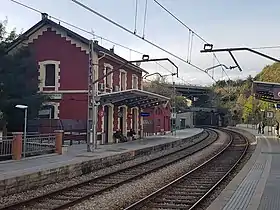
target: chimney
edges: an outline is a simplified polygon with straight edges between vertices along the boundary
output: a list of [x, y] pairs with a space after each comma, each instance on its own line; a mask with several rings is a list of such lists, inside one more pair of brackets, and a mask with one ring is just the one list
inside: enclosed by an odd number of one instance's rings
[[94, 44], [97, 44], [98, 46], [98, 40], [94, 40]]
[[114, 45], [111, 49], [110, 47], [110, 51], [114, 53]]
[[41, 13], [41, 15], [42, 21], [44, 19], [48, 19], [48, 14], [46, 13]]

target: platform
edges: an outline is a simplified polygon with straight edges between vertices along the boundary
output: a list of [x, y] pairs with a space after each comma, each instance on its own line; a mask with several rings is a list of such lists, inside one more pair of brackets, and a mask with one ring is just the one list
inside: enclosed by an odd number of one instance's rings
[[149, 136], [142, 139], [128, 142], [109, 145], [98, 145], [98, 148], [93, 152], [87, 152], [85, 144], [73, 145], [68, 147], [68, 151], [62, 155], [56, 155], [56, 154], [33, 157], [24, 159], [17, 161], [12, 160], [0, 162], [0, 196], [20, 191], [23, 191], [14, 189], [18, 183], [21, 183], [21, 189], [29, 188], [32, 183], [37, 182], [39, 186], [50, 183], [54, 180], [58, 181], [64, 177], [60, 176], [65, 176], [68, 178], [78, 176], [90, 171], [97, 170], [110, 164], [115, 164], [154, 152], [155, 152], [170, 148], [176, 145], [177, 146], [197, 135], [201, 134], [204, 129], [195, 128], [190, 129], [178, 130], [175, 135], [169, 134], [161, 136]]
[[256, 136], [257, 146], [253, 154], [250, 159], [243, 168], [206, 210], [235, 210], [239, 209], [246, 210], [276, 210], [280, 209], [280, 139], [276, 137], [272, 134], [268, 135], [267, 129], [264, 134], [257, 134], [257, 130], [251, 128], [253, 126], [241, 125], [237, 125], [238, 128], [248, 131]]

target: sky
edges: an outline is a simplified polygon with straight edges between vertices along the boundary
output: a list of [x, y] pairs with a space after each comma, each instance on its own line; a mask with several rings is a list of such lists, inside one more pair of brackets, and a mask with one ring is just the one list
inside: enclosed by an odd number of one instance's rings
[[[88, 11], [69, 0], [17, 0], [20, 2], [48, 14], [53, 17], [58, 18], [78, 27], [131, 49], [124, 48], [100, 38], [95, 37], [101, 45], [107, 48], [114, 47], [116, 53], [129, 60], [141, 59], [142, 55], [134, 52], [133, 50], [148, 54], [150, 58], [170, 58], [179, 68], [179, 78], [174, 78], [175, 82], [188, 83], [195, 85], [210, 85], [214, 80], [225, 79], [240, 79], [245, 78], [249, 75], [253, 76], [260, 72], [264, 66], [272, 64], [272, 61], [252, 53], [242, 51], [233, 53], [243, 70], [241, 73], [238, 69], [226, 70], [226, 74], [219, 68], [209, 71], [209, 75], [193, 67], [186, 62], [190, 53], [190, 63], [201, 68], [205, 69], [218, 64], [211, 53], [200, 53], [205, 43], [195, 35], [189, 35], [189, 30], [179, 23], [152, 0], [147, 0], [146, 20], [145, 22], [145, 0], [79, 0], [84, 4], [118, 23], [131, 31], [136, 31], [138, 35], [163, 48], [180, 58], [181, 60], [159, 49]], [[274, 0], [263, 1], [259, 0], [237, 0], [233, 1], [225, 0], [214, 0], [210, 1], [200, 0], [157, 0], [197, 34], [209, 43], [213, 44], [214, 48], [247, 47], [280, 46], [279, 36], [280, 32], [279, 24], [280, 16], [279, 10], [280, 6], [280, 1]], [[8, 29], [16, 28], [25, 31], [42, 19], [40, 14], [17, 4], [9, 0], [1, 0], [0, 15], [0, 20], [8, 19]], [[165, 75], [176, 70], [173, 66], [164, 61], [159, 63], [140, 64], [143, 68], [151, 73], [158, 72]], [[230, 56], [227, 52], [218, 52], [216, 55], [220, 63], [230, 66], [235, 65]], [[276, 58], [279, 57], [280, 48], [274, 49], [260, 49], [259, 51], [270, 55]], [[92, 34], [61, 24], [88, 38], [93, 38]], [[192, 51], [188, 50], [190, 37], [192, 37]], [[135, 20], [136, 2], [138, 2], [136, 24]], [[171, 75], [168, 80], [172, 79]]]

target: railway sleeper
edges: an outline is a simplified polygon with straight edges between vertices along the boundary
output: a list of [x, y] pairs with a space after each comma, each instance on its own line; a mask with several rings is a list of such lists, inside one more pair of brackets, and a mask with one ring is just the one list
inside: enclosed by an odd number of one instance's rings
[[[192, 206], [190, 205], [178, 205], [172, 204], [174, 205], [170, 204], [162, 204], [158, 203], [160, 204], [155, 204], [151, 206], [154, 210], [154, 208], [161, 209], [184, 209], [184, 210], [189, 208]], [[150, 209], [149, 207], [148, 209]]]
[[198, 197], [193, 196], [190, 198], [181, 198], [181, 199], [176, 197], [175, 199], [175, 197], [171, 198], [165, 198], [167, 197], [159, 198], [155, 199], [154, 202], [159, 203], [157, 202], [172, 203], [178, 204], [179, 203], [186, 204], [190, 204], [194, 203], [197, 198]]

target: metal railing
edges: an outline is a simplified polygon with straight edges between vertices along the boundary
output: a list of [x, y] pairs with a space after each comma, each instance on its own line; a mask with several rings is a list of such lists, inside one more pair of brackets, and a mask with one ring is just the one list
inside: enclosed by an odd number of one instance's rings
[[12, 155], [12, 150], [13, 140], [13, 136], [2, 136], [4, 137], [0, 137], [0, 158], [7, 157], [11, 157]]
[[[37, 135], [39, 134], [27, 135], [26, 138], [26, 151], [22, 151], [25, 152], [26, 156], [31, 156], [43, 154], [47, 154], [55, 152], [55, 141], [56, 139], [55, 134], [51, 133], [53, 134], [43, 134]], [[24, 140], [23, 138], [23, 142], [24, 144]]]
[[65, 132], [63, 136], [63, 145], [70, 145], [70, 146], [74, 144], [82, 144], [86, 143], [86, 137], [87, 137], [86, 133], [80, 132]]

